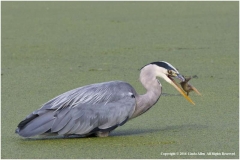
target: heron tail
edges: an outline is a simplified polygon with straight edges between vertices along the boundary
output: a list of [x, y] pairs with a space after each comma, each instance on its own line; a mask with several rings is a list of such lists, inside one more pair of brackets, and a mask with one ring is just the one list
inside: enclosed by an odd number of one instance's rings
[[54, 115], [53, 111], [48, 111], [43, 114], [35, 114], [33, 113], [31, 114], [25, 119], [19, 123], [15, 132], [16, 133], [23, 137], [31, 137], [42, 134], [48, 132], [53, 124], [55, 117], [54, 119]]

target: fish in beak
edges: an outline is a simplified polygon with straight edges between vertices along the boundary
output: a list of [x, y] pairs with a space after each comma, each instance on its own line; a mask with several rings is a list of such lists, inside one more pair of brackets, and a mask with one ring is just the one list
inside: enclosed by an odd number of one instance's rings
[[[180, 88], [173, 78], [171, 76], [167, 76], [169, 79], [167, 82], [171, 84], [178, 92], [179, 90], [179, 93], [183, 95], [184, 98], [188, 100], [188, 101], [194, 105], [195, 105], [195, 104], [189, 96], [187, 96], [187, 95], [182, 88]], [[180, 79], [181, 82], [185, 81], [185, 79], [182, 75], [178, 74], [177, 74], [176, 78]]]
[[185, 81], [180, 82], [181, 85], [184, 91], [188, 93], [186, 94], [189, 95], [189, 92], [194, 91], [199, 95], [201, 95], [201, 93], [193, 86], [189, 83], [189, 81], [191, 78], [190, 76], [189, 78], [185, 78]]

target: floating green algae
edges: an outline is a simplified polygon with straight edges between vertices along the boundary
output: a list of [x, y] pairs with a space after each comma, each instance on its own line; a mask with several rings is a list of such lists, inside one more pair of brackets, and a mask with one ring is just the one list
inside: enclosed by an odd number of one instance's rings
[[[2, 2], [2, 27], [2, 55], [1, 76], [2, 80], [1, 131], [1, 150], [2, 158], [14, 159], [19, 158], [27, 159], [38, 158], [64, 159], [71, 158], [134, 158], [138, 159], [143, 158], [225, 158], [230, 159], [239, 157], [239, 114], [239, 64], [239, 41], [239, 11], [239, 2]], [[29, 139], [23, 139], [14, 133], [17, 125], [23, 118], [50, 99], [64, 92], [74, 88], [93, 83], [115, 80], [122, 80], [131, 83], [139, 93], [144, 93], [145, 91], [138, 80], [140, 68], [149, 62], [164, 60], [174, 65], [184, 75], [198, 77], [192, 79], [191, 83], [201, 92], [202, 96], [191, 93], [190, 97], [197, 105], [192, 105], [181, 96], [162, 96], [157, 104], [146, 113], [112, 132], [110, 137], [104, 138], [79, 138]], [[161, 79], [165, 95], [178, 95], [177, 91]], [[206, 155], [177, 155], [177, 152], [192, 153], [204, 152]], [[235, 153], [235, 155], [207, 155], [207, 152], [222, 153]]]

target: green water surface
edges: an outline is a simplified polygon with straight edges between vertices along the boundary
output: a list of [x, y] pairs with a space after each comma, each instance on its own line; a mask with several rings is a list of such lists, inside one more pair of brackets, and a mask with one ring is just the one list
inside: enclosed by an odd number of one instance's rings
[[[239, 45], [239, 2], [1, 2], [1, 9], [1, 61], [2, 99], [1, 108], [1, 158], [22, 158], [26, 159], [41, 158], [61, 159], [76, 158], [137, 158], [225, 158], [230, 159], [239, 157]], [[146, 92], [138, 80], [140, 68], [149, 62], [164, 60], [177, 67], [182, 75], [195, 76], [190, 82], [202, 93], [202, 97], [190, 92], [190, 96], [196, 104], [195, 106], [186, 101], [172, 86], [161, 80], [164, 94], [155, 106], [146, 113], [118, 128], [108, 138], [76, 138], [64, 139], [60, 138], [40, 140], [34, 139], [25, 139], [18, 136], [14, 132], [18, 123], [48, 100], [64, 92], [87, 84], [115, 80], [127, 81], [141, 94]], [[233, 153], [233, 155], [223, 155], [223, 153]]]

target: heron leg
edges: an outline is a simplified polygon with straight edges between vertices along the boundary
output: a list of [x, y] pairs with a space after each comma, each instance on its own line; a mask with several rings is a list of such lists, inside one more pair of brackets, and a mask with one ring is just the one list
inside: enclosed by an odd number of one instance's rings
[[96, 136], [99, 137], [108, 137], [110, 132], [108, 131], [104, 131], [106, 132], [98, 131], [100, 132], [96, 132]]

